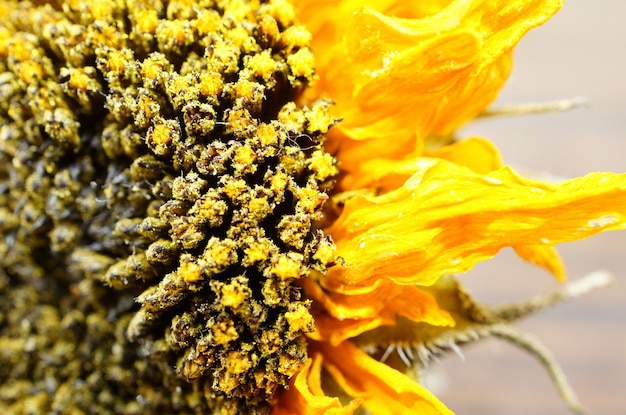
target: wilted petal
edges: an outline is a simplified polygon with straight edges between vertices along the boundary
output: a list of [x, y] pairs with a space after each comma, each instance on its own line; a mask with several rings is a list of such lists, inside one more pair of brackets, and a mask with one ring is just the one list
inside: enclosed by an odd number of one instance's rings
[[560, 282], [565, 281], [565, 269], [559, 254], [555, 247], [550, 245], [519, 245], [514, 247], [515, 251], [520, 257], [526, 261], [544, 268], [551, 272]]
[[[368, 188], [375, 189], [382, 194], [402, 186], [406, 180], [420, 169], [422, 165], [422, 155], [408, 156], [404, 153], [395, 158], [384, 153], [380, 158], [381, 153], [372, 148], [372, 154], [377, 156], [363, 160], [359, 163], [354, 163], [339, 183], [342, 190], [348, 190]], [[468, 167], [478, 173], [486, 174], [502, 167], [499, 151], [490, 141], [477, 137], [473, 137], [450, 144], [431, 151], [427, 150], [420, 151], [424, 156], [443, 159]], [[360, 142], [366, 146], [371, 143], [378, 142], [382, 144], [382, 140], [369, 140]]]
[[[510, 51], [526, 32], [548, 20], [562, 5], [562, 0], [521, 0], [509, 1], [477, 0], [458, 0], [433, 2], [407, 1], [402, 7], [396, 1], [370, 2], [345, 1], [331, 9], [331, 2], [313, 3], [305, 1], [299, 6], [301, 19], [314, 33], [314, 47], [323, 57], [317, 64], [321, 78], [318, 87], [321, 93], [326, 93], [337, 102], [337, 110], [345, 119], [339, 128], [352, 138], [383, 137], [403, 131], [410, 135], [416, 133], [420, 139], [432, 132], [445, 135], [484, 110], [494, 99], [508, 76], [511, 66]], [[352, 20], [346, 23], [351, 14]]]
[[452, 415], [452, 412], [427, 390], [405, 375], [374, 359], [354, 346], [349, 342], [345, 342], [336, 347], [323, 343], [318, 344], [324, 355], [324, 366], [339, 385], [349, 395], [355, 398], [361, 398], [366, 409], [374, 415], [418, 414], [423, 415]]
[[336, 241], [339, 255], [345, 259], [345, 267], [335, 267], [321, 283], [329, 289], [343, 293], [370, 292], [377, 280], [388, 278], [400, 284], [431, 284], [444, 274], [464, 272], [470, 269], [478, 262], [492, 257], [503, 247], [514, 246], [552, 245], [563, 242], [582, 239], [602, 231], [626, 228], [626, 175], [607, 173], [597, 173], [558, 184], [551, 184], [528, 180], [517, 175], [507, 167], [486, 175], [478, 174], [467, 168], [441, 160], [421, 159], [421, 169], [399, 189], [378, 197], [360, 195], [348, 201], [342, 214], [328, 231]]
[[289, 389], [281, 392], [272, 406], [272, 415], [348, 415], [352, 414], [359, 405], [361, 401], [355, 400], [344, 407], [341, 403], [338, 398], [326, 396], [321, 387], [321, 368], [322, 358], [320, 354], [316, 353], [308, 359], [300, 371], [291, 380]]
[[309, 279], [303, 282], [303, 287], [309, 296], [316, 301], [316, 305], [322, 305], [325, 312], [319, 313], [314, 312], [316, 326], [316, 332], [310, 336], [315, 339], [329, 341], [332, 345], [337, 345], [347, 339], [384, 325], [394, 325], [398, 316], [403, 316], [415, 322], [421, 322], [436, 326], [454, 326], [454, 321], [446, 311], [440, 309], [432, 295], [416, 287], [398, 285], [389, 280], [383, 280], [373, 288], [371, 292], [354, 295], [347, 295], [325, 292], [316, 282]]

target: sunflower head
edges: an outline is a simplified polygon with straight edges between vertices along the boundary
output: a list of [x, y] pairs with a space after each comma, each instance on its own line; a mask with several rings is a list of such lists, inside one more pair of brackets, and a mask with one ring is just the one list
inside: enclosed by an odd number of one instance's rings
[[5, 232], [16, 244], [3, 246], [7, 271], [21, 280], [44, 275], [51, 266], [70, 269], [60, 284], [95, 278], [118, 292], [121, 298], [136, 297], [137, 306], [125, 307], [131, 317], [124, 336], [147, 357], [166, 354], [180, 377], [199, 384], [210, 398], [207, 405], [236, 413], [265, 410], [276, 389], [285, 386], [307, 359], [305, 336], [314, 329], [309, 304], [293, 281], [307, 276], [311, 270], [323, 271], [334, 259], [334, 245], [315, 226], [337, 170], [335, 159], [323, 150], [324, 136], [336, 120], [328, 114], [329, 103], [321, 100], [303, 108], [293, 102], [315, 76], [306, 31], [294, 25], [289, 4], [242, 2], [188, 4], [184, 2], [119, 4], [105, 1], [89, 2], [64, 2], [57, 7], [6, 3], [12, 10], [3, 17], [2, 48], [4, 89], [12, 98], [3, 100], [3, 157], [24, 162], [10, 173], [10, 196], [3, 196], [9, 218]]

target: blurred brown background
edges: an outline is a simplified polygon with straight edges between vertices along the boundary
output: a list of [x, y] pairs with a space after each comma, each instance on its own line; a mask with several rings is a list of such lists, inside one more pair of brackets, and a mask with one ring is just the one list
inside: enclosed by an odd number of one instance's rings
[[[492, 139], [502, 151], [504, 161], [527, 175], [549, 174], [556, 177], [571, 178], [595, 171], [626, 172], [626, 10], [626, 2], [614, 0], [568, 0], [561, 11], [547, 24], [531, 32], [517, 48], [514, 72], [496, 105], [547, 101], [584, 95], [590, 102], [590, 106], [568, 112], [525, 116], [477, 122], [463, 129], [463, 135], [480, 135]], [[626, 232], [612, 232], [579, 242], [561, 245], [559, 249], [567, 266], [569, 279], [573, 280], [597, 269], [606, 269], [616, 276], [616, 283], [522, 321], [517, 327], [532, 334], [552, 351], [562, 366], [583, 404], [595, 415], [626, 415]], [[430, 377], [430, 387], [457, 415], [565, 415], [570, 413], [561, 400], [543, 368], [529, 355], [503, 341], [493, 339], [464, 348], [465, 363], [457, 356], [447, 356]], [[461, 278], [478, 298], [486, 302], [520, 299], [558, 288], [558, 284], [545, 272], [523, 263], [511, 252], [502, 252], [498, 257], [479, 266]]]

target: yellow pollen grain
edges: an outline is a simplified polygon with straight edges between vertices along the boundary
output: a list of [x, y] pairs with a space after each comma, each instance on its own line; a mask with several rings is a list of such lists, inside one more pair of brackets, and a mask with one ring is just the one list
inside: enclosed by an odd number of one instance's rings
[[235, 340], [239, 337], [237, 332], [231, 321], [218, 323], [212, 326], [213, 341], [218, 344], [224, 346], [231, 342]]
[[155, 144], [160, 145], [169, 144], [172, 138], [171, 133], [169, 126], [162, 124], [156, 124], [153, 130], [151, 137]]
[[272, 57], [269, 50], [264, 50], [261, 54], [255, 55], [249, 59], [248, 66], [251, 70], [254, 75], [261, 78], [266, 81], [270, 78], [277, 68], [277, 63]]
[[214, 10], [209, 10], [201, 13], [195, 22], [195, 28], [199, 35], [204, 36], [218, 31], [221, 25], [221, 18], [218, 12]]
[[297, 262], [283, 255], [281, 255], [276, 263], [272, 268], [272, 273], [279, 277], [282, 280], [292, 279], [300, 277], [300, 264]]
[[325, 265], [333, 264], [336, 260], [336, 251], [333, 245], [323, 240], [319, 245], [313, 257], [316, 260]]
[[93, 2], [89, 4], [89, 13], [93, 18], [95, 20], [100, 20], [106, 17], [110, 14], [112, 7], [113, 6], [105, 2], [99, 1], [101, 2]]
[[191, 88], [191, 84], [190, 79], [186, 76], [174, 76], [168, 83], [167, 88], [169, 93], [173, 95], [177, 95], [185, 92], [185, 90]]
[[305, 27], [301, 26], [291, 26], [282, 33], [281, 38], [281, 44], [287, 48], [288, 50], [310, 44], [311, 40], [311, 34]]
[[136, 20], [136, 26], [139, 31], [154, 34], [156, 31], [158, 23], [158, 16], [155, 10], [141, 10], [137, 13]]
[[289, 1], [285, 0], [271, 0], [267, 6], [267, 12], [277, 21], [284, 27], [287, 27], [292, 25], [295, 19], [295, 11], [293, 7]]
[[256, 155], [253, 149], [247, 146], [243, 146], [235, 149], [234, 159], [235, 163], [246, 165], [253, 164], [256, 158]]
[[282, 172], [278, 172], [270, 178], [270, 182], [271, 190], [276, 194], [280, 194], [284, 191], [287, 186], [289, 179], [286, 173]]
[[291, 69], [293, 76], [298, 77], [296, 78], [303, 77], [308, 79], [312, 79], [314, 75], [314, 58], [312, 52], [308, 49], [303, 48], [299, 50], [295, 53], [288, 56], [287, 61]]
[[266, 147], [267, 146], [273, 146], [278, 144], [278, 136], [276, 131], [274, 127], [268, 124], [263, 123], [258, 126], [256, 134], [262, 146]]
[[108, 69], [112, 72], [117, 75], [122, 75], [126, 67], [127, 59], [121, 51], [112, 51], [108, 58], [107, 65]]
[[141, 75], [145, 78], [151, 80], [156, 79], [163, 70], [162, 64], [151, 59], [147, 59], [142, 63], [141, 68]]
[[187, 283], [192, 283], [200, 281], [203, 279], [201, 269], [199, 265], [193, 262], [188, 262], [180, 265], [177, 271], [178, 275]]
[[4, 58], [6, 58], [8, 55], [9, 46], [9, 42], [12, 36], [11, 32], [6, 28], [4, 27], [0, 27], [0, 56]]
[[239, 307], [246, 299], [246, 296], [240, 285], [237, 281], [232, 281], [231, 283], [223, 286], [221, 292], [222, 295], [221, 300], [221, 305], [235, 309]]
[[[235, 111], [231, 111], [228, 116], [227, 120], [231, 129], [238, 130], [242, 131], [246, 129], [250, 125], [250, 121], [247, 111], [243, 110], [237, 110]], [[237, 83], [240, 84], [240, 82]]]
[[256, 214], [260, 216], [265, 216], [264, 214], [271, 211], [270, 208], [267, 197], [261, 197], [259, 198], [253, 197], [248, 204], [249, 209], [251, 214]]
[[44, 72], [43, 68], [39, 63], [31, 61], [26, 61], [21, 64], [19, 68], [19, 73], [20, 77], [24, 82], [28, 84], [32, 84], [43, 78]]
[[185, 22], [177, 20], [168, 20], [162, 22], [162, 26], [159, 30], [159, 33], [162, 38], [167, 40], [175, 45], [182, 45], [185, 43], [186, 35], [186, 31]]
[[313, 323], [313, 319], [306, 306], [302, 304], [298, 304], [294, 310], [285, 313], [285, 317], [290, 327], [290, 331], [295, 332], [305, 331], [309, 331], [309, 329]]
[[90, 81], [90, 77], [86, 74], [84, 70], [79, 69], [75, 69], [70, 72], [69, 87], [75, 90], [82, 91], [87, 91], [89, 87]]
[[31, 51], [35, 48], [30, 42], [18, 41], [14, 42], [10, 42], [10, 40], [7, 40], [8, 45], [7, 48], [8, 52], [8, 56], [19, 62], [23, 62], [30, 58]]
[[225, 33], [225, 38], [231, 40], [237, 49], [241, 49], [244, 44], [250, 37], [249, 33], [242, 27], [239, 26], [229, 30]]
[[152, 107], [158, 110], [158, 104], [155, 100], [148, 96], [144, 95], [139, 98], [138, 104], [138, 108], [143, 112], [144, 116], [148, 119], [152, 118], [154, 114], [153, 115]]
[[266, 241], [256, 241], [258, 242], [252, 245], [244, 251], [246, 255], [247, 260], [250, 264], [254, 264], [265, 260], [269, 257], [270, 249], [271, 249], [270, 244]]
[[308, 127], [307, 127], [309, 131], [318, 131], [325, 135], [328, 131], [329, 127], [334, 124], [334, 119], [326, 109], [323, 105], [317, 105], [312, 108], [311, 111], [307, 113], [306, 118], [308, 123]]
[[217, 244], [213, 244], [205, 250], [204, 255], [211, 258], [214, 263], [219, 267], [227, 267], [231, 262], [231, 256], [233, 252], [231, 247], [227, 245]]
[[211, 72], [203, 72], [200, 76], [200, 82], [198, 87], [201, 94], [206, 97], [213, 96], [220, 96], [222, 92], [224, 85], [224, 81], [219, 73]]
[[247, 183], [242, 179], [235, 180], [231, 180], [225, 185], [223, 189], [225, 194], [232, 200], [237, 199], [248, 187]]
[[305, 187], [297, 191], [297, 196], [298, 200], [297, 205], [300, 210], [306, 213], [312, 213], [316, 211], [326, 200], [326, 196], [317, 189], [309, 187]]
[[333, 157], [329, 154], [320, 150], [316, 150], [312, 155], [309, 164], [309, 168], [315, 173], [317, 180], [323, 181], [327, 178], [338, 174], [338, 170], [335, 165]]
[[255, 91], [258, 87], [258, 84], [254, 82], [245, 80], [241, 80], [236, 83], [235, 91], [237, 96], [243, 98], [248, 97], [252, 97]]
[[247, 371], [251, 368], [252, 364], [248, 356], [244, 353], [240, 351], [233, 351], [228, 354], [226, 358], [226, 368], [229, 372], [233, 374], [238, 375]]

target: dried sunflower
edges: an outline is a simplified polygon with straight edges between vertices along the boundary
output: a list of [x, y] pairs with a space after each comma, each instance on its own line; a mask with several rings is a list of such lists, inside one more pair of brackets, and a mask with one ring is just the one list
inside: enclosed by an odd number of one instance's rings
[[3, 409], [14, 412], [223, 413], [351, 413], [360, 405], [372, 413], [449, 413], [448, 409], [413, 378], [411, 360], [385, 363], [382, 354], [408, 333], [422, 364], [433, 354], [484, 333], [507, 336], [508, 322], [521, 313], [480, 308], [449, 275], [465, 271], [507, 246], [563, 279], [564, 271], [553, 245], [625, 226], [626, 176], [599, 173], [556, 185], [527, 180], [502, 165], [497, 150], [484, 139], [455, 140], [453, 130], [481, 113], [494, 100], [510, 70], [512, 48], [526, 31], [546, 21], [562, 5], [560, 1], [329, 2], [243, 1], [74, 1], [0, 3], [0, 140], [0, 223], [3, 234], [0, 291], [3, 299], [0, 337]]

